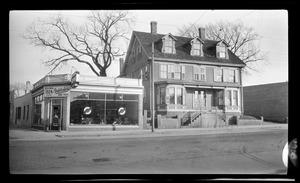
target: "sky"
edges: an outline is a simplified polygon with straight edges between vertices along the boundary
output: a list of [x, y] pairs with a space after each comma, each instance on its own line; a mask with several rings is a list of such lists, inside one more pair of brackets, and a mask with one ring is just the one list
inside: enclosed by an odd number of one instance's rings
[[[250, 75], [243, 75], [243, 86], [283, 82], [288, 81], [288, 10], [282, 10], [212, 10], [209, 9], [205, 10], [129, 10], [130, 13], [135, 16], [136, 20], [131, 26], [128, 38], [130, 38], [132, 30], [146, 32], [150, 32], [150, 21], [157, 21], [157, 31], [160, 35], [169, 33], [176, 35], [177, 31], [182, 25], [190, 23], [204, 26], [210, 23], [214, 23], [221, 20], [231, 22], [242, 22], [247, 26], [253, 27], [255, 31], [263, 38], [259, 40], [260, 48], [263, 52], [268, 54], [268, 60], [256, 64], [256, 68], [259, 68], [259, 72], [250, 71]], [[60, 13], [74, 23], [79, 25], [86, 21], [86, 17], [91, 11], [36, 11], [27, 11], [11, 11], [9, 15], [9, 84], [30, 81], [32, 85], [45, 76], [52, 69], [41, 63], [53, 56], [53, 52], [36, 47], [32, 45], [22, 36], [30, 25], [39, 18], [44, 19], [56, 14]], [[82, 74], [90, 75], [94, 75], [85, 64], [76, 63], [75, 61], [71, 61], [59, 70], [55, 70], [52, 74], [70, 74], [77, 70]], [[114, 77], [119, 74], [119, 62], [115, 59], [107, 72], [107, 76]], [[126, 49], [130, 41], [124, 43]]]

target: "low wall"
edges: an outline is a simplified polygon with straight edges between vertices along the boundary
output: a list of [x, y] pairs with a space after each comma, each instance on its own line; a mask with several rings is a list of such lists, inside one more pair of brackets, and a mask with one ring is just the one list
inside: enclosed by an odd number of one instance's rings
[[160, 125], [161, 129], [173, 129], [180, 128], [180, 119], [166, 118], [160, 118]]
[[246, 119], [240, 119], [238, 120], [238, 124], [239, 126], [250, 125], [261, 125], [263, 121], [264, 120], [260, 120]]

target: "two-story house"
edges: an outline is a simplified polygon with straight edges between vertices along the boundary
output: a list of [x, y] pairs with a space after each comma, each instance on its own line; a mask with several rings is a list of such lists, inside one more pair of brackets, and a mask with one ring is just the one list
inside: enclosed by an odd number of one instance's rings
[[[154, 73], [155, 109], [156, 113], [166, 117], [179, 116], [182, 120], [182, 126], [187, 121], [192, 121], [200, 116], [204, 118], [209, 115], [217, 117], [216, 113], [225, 115], [227, 123], [232, 116], [238, 116], [242, 113], [243, 107], [243, 100], [241, 70], [245, 65], [239, 58], [228, 49], [228, 44], [222, 40], [216, 41], [205, 39], [205, 28], [199, 28], [199, 36], [194, 38], [175, 36], [170, 33], [165, 35], [157, 33], [157, 22], [150, 22], [151, 33], [143, 32], [133, 31], [125, 60], [123, 64], [120, 77], [143, 78], [144, 94], [143, 106], [144, 110], [150, 110], [150, 84], [151, 62], [154, 60]], [[154, 59], [152, 57], [152, 43], [154, 43]], [[213, 118], [206, 118], [213, 121]]]

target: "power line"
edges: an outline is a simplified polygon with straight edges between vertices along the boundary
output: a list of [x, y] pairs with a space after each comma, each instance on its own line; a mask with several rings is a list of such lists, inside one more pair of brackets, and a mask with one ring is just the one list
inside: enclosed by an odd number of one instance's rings
[[196, 20], [197, 21], [193, 23], [190, 27], [190, 28], [185, 31], [181, 36], [182, 36], [192, 28], [204, 15], [207, 11], [207, 10]]

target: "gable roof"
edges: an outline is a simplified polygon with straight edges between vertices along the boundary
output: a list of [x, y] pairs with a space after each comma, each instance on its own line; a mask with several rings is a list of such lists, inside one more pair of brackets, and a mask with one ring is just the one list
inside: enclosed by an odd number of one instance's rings
[[161, 52], [161, 41], [162, 37], [167, 36], [163, 34], [154, 34], [143, 32], [133, 31], [133, 33], [141, 44], [144, 50], [148, 57], [152, 56], [151, 55], [152, 49], [152, 42], [154, 42], [154, 57], [164, 59], [172, 59], [192, 61], [198, 61], [218, 64], [222, 65], [223, 64], [235, 64], [241, 66], [245, 66], [245, 63], [229, 50], [228, 49], [228, 53], [229, 59], [216, 58], [216, 46], [220, 41], [207, 40], [207, 39], [203, 40], [204, 42], [203, 49], [204, 57], [190, 55], [190, 50], [187, 49], [185, 45], [190, 44], [190, 41], [194, 39], [194, 38], [175, 36], [171, 35], [177, 39], [175, 44], [176, 50], [176, 54], [172, 54], [166, 53]]

